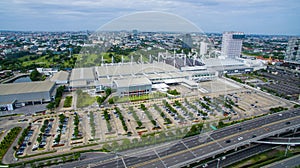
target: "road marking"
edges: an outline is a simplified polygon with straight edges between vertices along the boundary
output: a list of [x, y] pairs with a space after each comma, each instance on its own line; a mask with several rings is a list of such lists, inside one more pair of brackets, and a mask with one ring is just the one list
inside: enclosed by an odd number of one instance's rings
[[122, 156], [121, 159], [125, 167], [126, 168], [127, 168], [127, 167], [123, 158]]
[[[224, 147], [217, 141], [216, 142], [223, 150]], [[213, 140], [211, 141], [215, 141], [215, 139], [211, 137], [211, 136], [207, 134], [207, 136], [211, 139]]]
[[180, 142], [184, 145], [186, 149], [190, 151], [190, 153], [192, 153], [195, 158], [197, 157], [193, 152], [189, 150], [188, 146], [181, 140]]
[[157, 153], [155, 149], [153, 150], [159, 159], [162, 163], [165, 168], [167, 168], [167, 167], [163, 161], [160, 157], [158, 153]]
[[[256, 130], [269, 126], [276, 125], [274, 124], [282, 123], [289, 120], [294, 119], [294, 120], [300, 118], [300, 116], [294, 116], [296, 117], [289, 118], [283, 119], [285, 120], [280, 120], [275, 122], [269, 123], [265, 125], [248, 130], [241, 132], [239, 132], [235, 134], [229, 135], [231, 136], [224, 137], [220, 139], [216, 140], [217, 141], [223, 141], [225, 139], [239, 135], [242, 133], [245, 133]], [[189, 152], [188, 150], [181, 150], [183, 151], [176, 152], [172, 154], [163, 157], [161, 158], [165, 159], [178, 155]], [[217, 142], [212, 141], [205, 144], [201, 144], [201, 145], [190, 148], [188, 149], [193, 150], [194, 150], [202, 147], [210, 145]], [[157, 160], [158, 159], [154, 159], [149, 161], [148, 161], [131, 166], [134, 167], [142, 167], [142, 166], [153, 162]]]

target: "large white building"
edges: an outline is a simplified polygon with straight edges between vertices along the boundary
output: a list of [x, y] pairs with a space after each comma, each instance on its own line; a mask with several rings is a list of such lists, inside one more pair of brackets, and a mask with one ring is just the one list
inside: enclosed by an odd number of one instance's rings
[[55, 89], [55, 83], [50, 81], [39, 81], [37, 82], [30, 82], [18, 83], [0, 84], [0, 111], [13, 110], [17, 106], [24, 106], [28, 104], [41, 104], [46, 102], [50, 102], [53, 99], [56, 92]]
[[291, 38], [288, 43], [287, 49], [286, 51], [285, 62], [296, 63], [296, 64], [300, 64], [300, 38]]
[[199, 51], [200, 56], [203, 56], [207, 54], [208, 50], [207, 51], [208, 45], [208, 43], [204, 42], [200, 42], [200, 53]]
[[54, 82], [58, 85], [68, 84], [69, 80], [69, 72], [64, 71], [60, 71], [56, 73], [50, 78], [50, 81]]
[[152, 84], [150, 80], [148, 78], [144, 77], [130, 77], [128, 78], [122, 79], [118, 79], [113, 81], [113, 89], [114, 87], [117, 91], [117, 95], [120, 96], [133, 96], [133, 95], [137, 96], [145, 94], [151, 93], [152, 88]]
[[240, 32], [225, 32], [223, 33], [222, 42], [221, 55], [226, 58], [236, 58], [240, 57], [242, 48], [242, 40], [243, 40], [245, 36], [244, 33]]

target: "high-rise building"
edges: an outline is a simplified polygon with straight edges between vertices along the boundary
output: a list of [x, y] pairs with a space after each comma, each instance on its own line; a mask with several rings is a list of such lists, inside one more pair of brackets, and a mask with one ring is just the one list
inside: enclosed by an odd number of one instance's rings
[[228, 58], [235, 58], [240, 57], [242, 48], [242, 42], [245, 37], [244, 33], [242, 32], [225, 32], [223, 33], [222, 42], [221, 55]]
[[208, 44], [205, 42], [200, 42], [200, 53], [198, 53], [202, 56], [206, 55], [207, 53], [207, 48]]
[[296, 63], [296, 64], [300, 64], [300, 38], [291, 38], [288, 43], [287, 49], [286, 52], [285, 59], [284, 57], [285, 62]]
[[183, 37], [182, 42], [183, 40], [182, 48], [191, 49], [193, 44], [192, 38], [190, 34], [185, 34]]

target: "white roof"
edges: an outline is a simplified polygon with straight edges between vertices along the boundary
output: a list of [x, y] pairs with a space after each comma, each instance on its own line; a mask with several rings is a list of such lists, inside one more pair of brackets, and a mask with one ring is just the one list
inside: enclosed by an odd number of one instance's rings
[[83, 80], [81, 81], [71, 81], [70, 84], [71, 87], [86, 87], [87, 85], [87, 81]]
[[117, 87], [124, 87], [135, 86], [148, 85], [152, 85], [151, 81], [147, 78], [143, 77], [139, 78], [130, 78], [122, 79], [114, 80], [114, 84], [115, 83]]
[[154, 84], [153, 83], [152, 88], [157, 89], [169, 88], [169, 86], [164, 83], [160, 83], [158, 84]]
[[135, 75], [150, 74], [160, 73], [173, 72], [179, 72], [179, 70], [172, 66], [164, 63], [158, 62], [160, 63], [142, 64], [135, 64], [137, 63], [129, 64], [124, 64], [108, 65], [110, 66], [106, 65], [96, 67], [96, 71], [98, 76], [123, 76], [135, 74]]
[[198, 86], [198, 82], [197, 84], [195, 81], [184, 79], [182, 79], [182, 82], [190, 86]]
[[203, 60], [203, 61], [207, 67], [214, 67], [218, 66], [222, 67], [229, 66], [242, 66], [245, 64], [242, 61], [235, 59], [228, 58], [224, 59], [212, 58], [207, 59]]
[[21, 94], [25, 93], [40, 92], [47, 92], [51, 90], [55, 84], [54, 82], [48, 81], [38, 81], [36, 82], [30, 82], [14, 83], [4, 84], [0, 84], [0, 95]]
[[56, 73], [51, 77], [50, 81], [56, 82], [57, 81], [68, 81], [69, 75], [69, 73], [65, 71], [60, 71]]
[[81, 80], [93, 80], [95, 79], [94, 72], [93, 68], [76, 68], [74, 69], [73, 69], [71, 74], [70, 81]]
[[179, 83], [182, 81], [178, 79], [166, 79], [165, 81], [164, 79], [164, 83], [168, 84]]

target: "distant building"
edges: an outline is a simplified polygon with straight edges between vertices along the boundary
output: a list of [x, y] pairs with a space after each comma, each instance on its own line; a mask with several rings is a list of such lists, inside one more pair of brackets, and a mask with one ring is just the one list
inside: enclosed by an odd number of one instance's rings
[[47, 76], [49, 76], [54, 74], [58, 72], [58, 70], [57, 69], [49, 68], [36, 68], [38, 72], [43, 74]]
[[288, 43], [287, 49], [286, 52], [285, 59], [284, 57], [285, 62], [296, 63], [296, 64], [300, 64], [300, 38], [291, 38]]
[[29, 82], [19, 83], [1, 84], [0, 87], [0, 109], [1, 111], [12, 110], [16, 107], [19, 106], [24, 106], [28, 104], [40, 104], [51, 101], [55, 94], [55, 82], [45, 81], [37, 82]]
[[193, 44], [192, 38], [190, 34], [186, 34], [183, 36], [183, 40], [181, 41], [183, 41], [182, 48], [191, 49]]
[[208, 43], [204, 42], [200, 42], [200, 54], [199, 52], [200, 56], [203, 56], [207, 54], [207, 51]]
[[226, 58], [236, 58], [240, 57], [242, 48], [242, 42], [245, 36], [244, 33], [240, 32], [225, 32], [223, 33], [222, 42], [221, 55], [225, 57]]

